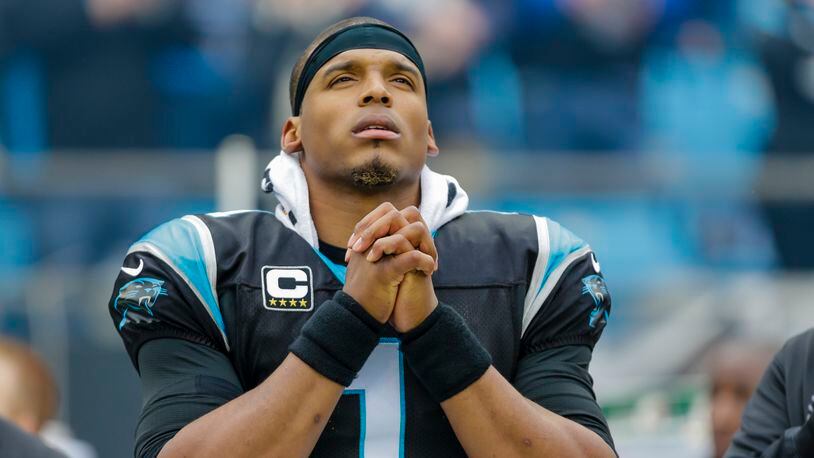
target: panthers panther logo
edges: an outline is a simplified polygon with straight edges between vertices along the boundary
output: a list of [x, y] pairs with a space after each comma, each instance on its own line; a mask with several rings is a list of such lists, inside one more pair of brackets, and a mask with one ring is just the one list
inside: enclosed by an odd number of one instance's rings
[[144, 277], [130, 281], [120, 288], [118, 295], [114, 303], [114, 309], [122, 313], [122, 318], [118, 326], [119, 330], [123, 327], [129, 319], [135, 322], [148, 322], [153, 321], [153, 308], [159, 296], [167, 295], [167, 290], [163, 287], [164, 281], [152, 278]]
[[609, 294], [605, 283], [602, 277], [598, 275], [591, 275], [582, 279], [583, 286], [582, 293], [591, 296], [596, 307], [591, 311], [589, 318], [589, 327], [594, 328], [600, 323], [606, 322], [608, 318], [607, 304], [606, 303], [609, 298]]

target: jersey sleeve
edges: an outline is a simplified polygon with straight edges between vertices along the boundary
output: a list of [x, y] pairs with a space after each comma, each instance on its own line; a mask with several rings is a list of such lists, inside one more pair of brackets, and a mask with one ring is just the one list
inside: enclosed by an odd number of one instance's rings
[[166, 443], [188, 424], [239, 396], [244, 392], [232, 365], [226, 355], [209, 347], [178, 339], [157, 339], [146, 343], [138, 355], [141, 370], [141, 381], [143, 397], [143, 408], [139, 418], [136, 433], [135, 456], [152, 458], [158, 455]]
[[228, 352], [229, 346], [215, 288], [217, 274], [212, 239], [204, 222], [192, 215], [166, 223], [151, 231], [130, 247], [116, 279], [109, 303], [109, 310], [114, 324], [134, 365], [138, 371], [138, 351], [143, 344], [151, 340], [161, 338], [177, 338], [208, 346], [220, 351]]
[[526, 355], [520, 359], [513, 384], [518, 391], [525, 397], [550, 411], [584, 426], [597, 434], [615, 451], [614, 443], [606, 420], [593, 392], [593, 381], [588, 369], [592, 354], [590, 349], [584, 345], [567, 345]]
[[525, 300], [523, 310], [520, 359], [513, 383], [521, 394], [550, 411], [576, 422], [593, 431], [615, 450], [609, 428], [593, 391], [593, 382], [588, 369], [594, 347], [607, 323], [610, 313], [611, 299], [595, 255], [585, 242], [552, 220], [534, 216], [538, 240], [538, 251]]
[[591, 350], [598, 340], [610, 316], [611, 298], [595, 254], [587, 244], [557, 223], [546, 218], [535, 217], [538, 237], [538, 252], [525, 300], [522, 320], [521, 353], [525, 355], [564, 345], [587, 345]]

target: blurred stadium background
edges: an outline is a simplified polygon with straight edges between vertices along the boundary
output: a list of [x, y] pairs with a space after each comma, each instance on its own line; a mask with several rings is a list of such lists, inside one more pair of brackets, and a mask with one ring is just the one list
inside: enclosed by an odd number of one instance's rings
[[592, 364], [597, 394], [609, 418], [621, 457], [711, 457], [711, 370], [703, 363], [712, 349], [731, 338], [774, 345], [814, 324], [814, 2], [770, 0], [137, 0], [0, 0], [0, 333], [29, 343], [50, 365], [62, 393], [59, 421], [103, 457], [130, 456], [140, 397], [138, 381], [106, 310], [113, 281], [128, 244], [157, 224], [182, 214], [250, 207], [273, 208], [274, 200], [258, 191], [262, 168], [276, 153], [281, 122], [288, 113], [287, 84], [292, 62], [320, 28], [344, 16], [374, 15], [406, 29], [426, 59], [430, 80], [430, 113], [443, 153], [430, 166], [456, 176], [471, 195], [474, 208], [541, 213], [560, 221], [595, 247], [614, 298], [612, 318]]

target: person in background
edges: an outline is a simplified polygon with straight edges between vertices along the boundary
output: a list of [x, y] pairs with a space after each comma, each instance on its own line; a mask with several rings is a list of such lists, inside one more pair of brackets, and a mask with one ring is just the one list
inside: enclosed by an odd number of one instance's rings
[[49, 370], [37, 355], [26, 346], [8, 339], [0, 338], [0, 416], [15, 424], [25, 431], [31, 434], [38, 434], [46, 423], [54, 417], [58, 406], [58, 393], [56, 384]]
[[596, 151], [625, 151], [635, 149], [639, 145], [638, 74], [648, 35], [658, 20], [660, 12], [657, 3], [639, 0], [604, 0], [590, 1], [568, 0], [553, 2], [529, 0], [514, 0], [514, 16], [511, 29], [511, 59], [516, 63], [523, 90], [523, 113], [527, 148], [546, 151], [571, 150], [587, 152]]
[[810, 198], [778, 199], [772, 190], [786, 188], [789, 179], [788, 172], [784, 173], [782, 168], [773, 172], [772, 164], [774, 160], [781, 164], [785, 161], [792, 165], [810, 159], [814, 143], [814, 133], [811, 128], [814, 118], [814, 18], [814, 3], [800, 0], [786, 1], [784, 27], [776, 31], [757, 31], [756, 42], [770, 82], [776, 107], [776, 127], [765, 147], [766, 161], [761, 178], [764, 213], [774, 237], [780, 268], [793, 271], [810, 271], [814, 269], [814, 245], [811, 241], [809, 228], [814, 224], [814, 203]]
[[745, 408], [740, 427], [726, 453], [724, 458], [756, 457], [769, 458], [793, 458], [814, 456], [814, 374], [814, 328], [790, 339], [774, 357]]
[[64, 456], [46, 446], [37, 436], [48, 421], [54, 417], [58, 403], [58, 395], [55, 382], [48, 369], [34, 352], [25, 346], [8, 339], [0, 338], [0, 452], [5, 456], [40, 458], [60, 457]]
[[0, 456], [20, 458], [58, 457], [79, 458], [96, 458], [96, 453], [90, 445], [71, 436], [69, 429], [55, 419], [59, 404], [59, 393], [57, 384], [51, 372], [43, 360], [27, 346], [7, 338], [0, 337]]
[[744, 340], [728, 340], [714, 347], [708, 355], [705, 362], [706, 370], [710, 380], [711, 422], [714, 452], [714, 458], [722, 458], [740, 425], [742, 414], [747, 402], [759, 383], [761, 375], [768, 365], [776, 348], [767, 344]]

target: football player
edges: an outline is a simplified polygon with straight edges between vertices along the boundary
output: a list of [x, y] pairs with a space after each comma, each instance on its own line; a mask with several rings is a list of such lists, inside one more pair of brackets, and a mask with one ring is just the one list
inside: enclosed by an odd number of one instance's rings
[[431, 172], [424, 162], [438, 151], [427, 110], [426, 76], [421, 57], [409, 39], [394, 27], [372, 18], [352, 18], [330, 26], [308, 47], [293, 69], [290, 88], [292, 115], [282, 127], [281, 153], [270, 162], [261, 185], [281, 202], [274, 213], [243, 211], [184, 216], [158, 227], [130, 246], [110, 301], [112, 319], [141, 378], [145, 399], [136, 434], [137, 456], [322, 457], [615, 456], [610, 432], [594, 395], [588, 368], [593, 348], [607, 322], [612, 303], [595, 256], [588, 245], [552, 220], [537, 216], [467, 211], [468, 196], [454, 178]]

